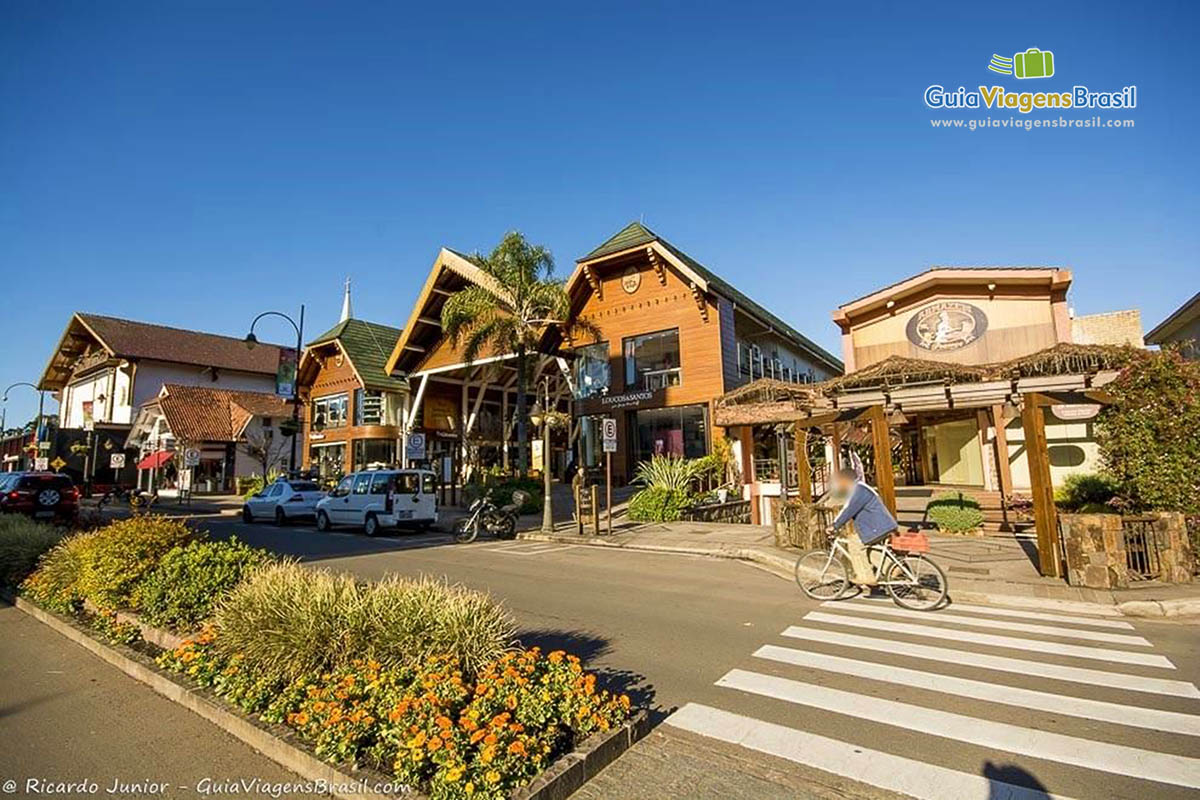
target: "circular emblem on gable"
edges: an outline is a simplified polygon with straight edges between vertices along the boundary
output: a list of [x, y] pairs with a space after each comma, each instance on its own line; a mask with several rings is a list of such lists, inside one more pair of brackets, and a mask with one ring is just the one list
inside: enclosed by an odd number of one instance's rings
[[622, 275], [621, 282], [622, 287], [626, 293], [632, 294], [636, 292], [640, 286], [641, 280], [641, 272], [636, 268], [631, 266], [626, 269]]
[[931, 304], [913, 314], [906, 325], [906, 335], [910, 342], [921, 349], [932, 351], [952, 351], [965, 347], [980, 338], [987, 330], [987, 317], [981, 309], [968, 303], [953, 301], [944, 301]]
[[339, 350], [335, 358], [335, 366], [339, 367], [343, 366], [344, 362], [344, 354]]

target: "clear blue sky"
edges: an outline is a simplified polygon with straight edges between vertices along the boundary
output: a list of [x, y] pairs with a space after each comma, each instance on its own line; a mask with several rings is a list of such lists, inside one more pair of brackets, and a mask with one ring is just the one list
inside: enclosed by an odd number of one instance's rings
[[[6, 298], [0, 381], [36, 380], [72, 310], [85, 310], [240, 336], [258, 310], [307, 306], [312, 335], [336, 321], [343, 277], [353, 276], [357, 316], [401, 325], [439, 246], [485, 250], [512, 227], [551, 247], [565, 275], [577, 258], [633, 218], [639, 218], [836, 353], [838, 340], [829, 312], [841, 302], [935, 264], [1057, 264], [1074, 269], [1073, 304], [1080, 314], [1140, 306], [1147, 329], [1196, 291], [1200, 246], [1197, 139], [1198, 19], [1195, 3], [990, 4], [970, 13], [960, 4], [675, 3], [502, 5], [272, 2], [140, 3], [9, 0], [0, 6], [0, 261]], [[930, 83], [973, 86], [995, 82], [1012, 89], [1139, 86], [1134, 131], [934, 131], [921, 95]], [[1021, 82], [987, 72], [988, 59], [1035, 46], [1055, 51], [1058, 78]], [[9, 421], [30, 417], [36, 405], [32, 391], [16, 389], [9, 398]], [[262, 329], [268, 338], [287, 339], [280, 323]]]

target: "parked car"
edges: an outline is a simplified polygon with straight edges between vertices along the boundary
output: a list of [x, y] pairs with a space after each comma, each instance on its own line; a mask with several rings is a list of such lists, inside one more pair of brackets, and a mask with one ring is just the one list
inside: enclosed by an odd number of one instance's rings
[[38, 519], [52, 519], [67, 520], [74, 519], [78, 511], [79, 494], [70, 477], [60, 473], [38, 472], [15, 472], [3, 474], [0, 478], [0, 512], [25, 514]]
[[424, 530], [437, 523], [438, 515], [435, 474], [427, 470], [373, 470], [354, 473], [346, 476], [331, 493], [317, 504], [316, 521], [318, 530], [326, 531], [335, 526], [360, 526], [368, 536], [377, 535], [382, 529], [411, 526]]
[[304, 518], [311, 519], [315, 517], [317, 505], [321, 499], [325, 497], [325, 493], [315, 482], [302, 480], [289, 480], [281, 478], [245, 500], [242, 512], [243, 521], [249, 523], [263, 519], [272, 519], [277, 525], [284, 525], [293, 520]]

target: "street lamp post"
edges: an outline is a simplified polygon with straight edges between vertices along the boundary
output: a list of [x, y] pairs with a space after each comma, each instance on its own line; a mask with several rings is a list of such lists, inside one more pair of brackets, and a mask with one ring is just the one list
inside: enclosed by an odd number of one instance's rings
[[542, 384], [543, 396], [535, 400], [535, 404], [530, 414], [530, 420], [536, 425], [540, 425], [542, 433], [542, 463], [544, 498], [543, 507], [543, 518], [541, 530], [542, 534], [552, 534], [554, 530], [552, 498], [551, 494], [550, 455], [550, 432], [552, 411], [550, 402], [549, 385], [549, 377], [543, 377]]
[[28, 387], [38, 392], [39, 398], [38, 411], [35, 429], [35, 463], [41, 452], [41, 441], [44, 416], [44, 392], [35, 385], [28, 382], [15, 382], [4, 389], [3, 396], [0, 400], [4, 405], [0, 413], [0, 435], [6, 428], [6, 405], [8, 398], [8, 392], [13, 388], [20, 386]]
[[299, 377], [298, 372], [299, 362], [303, 347], [303, 330], [305, 307], [301, 304], [298, 323], [289, 316], [277, 311], [265, 311], [255, 317], [244, 340], [248, 348], [252, 349], [257, 345], [258, 341], [254, 333], [255, 326], [260, 319], [269, 316], [277, 316], [287, 321], [296, 332], [297, 337], [296, 354], [296, 373], [293, 377], [292, 393], [293, 415], [292, 413], [293, 429], [289, 467], [289, 475], [294, 476], [297, 471], [297, 441], [300, 431], [299, 417], [300, 409], [299, 387], [298, 382]]

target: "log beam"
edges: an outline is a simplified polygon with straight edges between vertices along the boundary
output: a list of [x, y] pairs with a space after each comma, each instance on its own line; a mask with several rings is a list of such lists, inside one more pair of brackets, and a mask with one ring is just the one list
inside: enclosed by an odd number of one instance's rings
[[797, 426], [793, 433], [793, 439], [797, 468], [798, 493], [800, 501], [804, 503], [813, 503], [811, 473], [811, 467], [808, 457], [808, 429]]
[[893, 515], [897, 514], [897, 508], [891, 446], [886, 410], [882, 405], [872, 406], [868, 414], [871, 426], [875, 469], [876, 487], [880, 497]]
[[1048, 398], [1035, 392], [1023, 397], [1022, 419], [1027, 460], [1031, 483], [1038, 547], [1039, 570], [1043, 576], [1060, 577], [1057, 540], [1057, 517], [1053, 494], [1053, 487], [1045, 426], [1044, 407], [1049, 404]]

